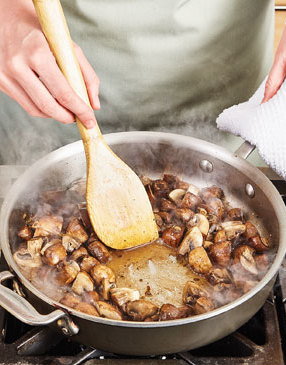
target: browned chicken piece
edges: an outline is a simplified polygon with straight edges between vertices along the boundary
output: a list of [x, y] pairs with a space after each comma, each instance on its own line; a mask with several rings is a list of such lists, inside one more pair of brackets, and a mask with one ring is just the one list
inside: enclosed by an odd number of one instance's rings
[[100, 316], [106, 318], [116, 320], [122, 320], [122, 313], [114, 306], [106, 302], [102, 301], [97, 301], [95, 305], [98, 312], [99, 312]]
[[92, 290], [94, 291], [88, 291], [90, 292], [85, 291], [82, 295], [82, 297], [83, 301], [93, 305], [94, 306], [99, 299], [100, 301], [100, 297], [99, 295], [96, 291]]
[[81, 270], [86, 272], [89, 273], [94, 266], [99, 265], [100, 265], [100, 262], [95, 258], [91, 256], [86, 256], [88, 257], [84, 257], [81, 262], [80, 265]]
[[176, 209], [176, 205], [169, 200], [165, 198], [162, 198], [160, 201], [160, 210], [163, 211], [171, 211], [175, 209]]
[[98, 240], [94, 240], [88, 244], [87, 248], [90, 254], [102, 263], [107, 263], [108, 259], [109, 261], [110, 255], [109, 250]]
[[42, 237], [35, 237], [37, 238], [33, 238], [27, 241], [27, 249], [28, 251], [32, 256], [39, 255], [41, 251], [42, 246], [43, 246], [44, 241]]
[[261, 236], [254, 236], [256, 237], [251, 237], [249, 240], [249, 244], [254, 248], [256, 252], [260, 253], [268, 250], [269, 248], [269, 244], [268, 240], [264, 240], [259, 237]]
[[73, 251], [69, 258], [70, 258], [70, 260], [78, 261], [79, 260], [83, 259], [83, 258], [88, 256], [88, 252], [87, 252], [86, 248], [85, 248], [82, 246], [81, 245], [78, 249]]
[[33, 232], [31, 228], [28, 226], [24, 226], [23, 229], [22, 227], [18, 233], [18, 236], [24, 240], [26, 241], [30, 240], [33, 236]]
[[35, 220], [32, 226], [35, 230], [34, 233], [34, 237], [45, 236], [56, 235], [60, 235], [62, 228], [63, 222], [63, 218], [60, 216], [48, 215], [39, 218]]
[[242, 221], [243, 219], [243, 213], [241, 209], [239, 208], [233, 208], [229, 210], [227, 214], [228, 214], [229, 219], [232, 221]]
[[80, 302], [73, 308], [76, 310], [82, 312], [86, 314], [91, 315], [98, 317], [99, 315], [99, 314], [95, 307], [92, 305], [88, 303], [84, 302]]
[[243, 271], [244, 271], [249, 274], [256, 275], [258, 274], [258, 272], [254, 258], [254, 254], [255, 252], [254, 248], [251, 247], [247, 245], [240, 245], [235, 249], [234, 254], [233, 268], [239, 276], [240, 272], [243, 276]]
[[174, 189], [176, 186], [180, 181], [180, 178], [179, 180], [178, 176], [170, 174], [164, 174], [163, 176], [163, 180], [167, 182], [167, 183], [171, 189]]
[[177, 208], [175, 211], [175, 216], [183, 222], [185, 223], [191, 220], [194, 216], [194, 212], [191, 210], [187, 208]]
[[33, 256], [31, 255], [27, 249], [28, 248], [22, 247], [13, 254], [13, 257], [16, 263], [24, 269], [28, 269], [37, 268], [42, 266], [42, 261], [40, 256], [39, 255]]
[[203, 200], [207, 202], [209, 200], [212, 198], [216, 198], [221, 199], [224, 197], [224, 194], [222, 189], [214, 185], [213, 186], [205, 188], [204, 188], [200, 191], [200, 195]]
[[172, 223], [172, 214], [171, 216], [170, 212], [159, 212], [155, 213], [157, 214], [161, 217], [164, 222], [164, 223], [168, 224]]
[[189, 192], [187, 192], [184, 197], [180, 205], [180, 208], [188, 208], [194, 211], [196, 211], [197, 208], [202, 202], [199, 196], [197, 196]]
[[66, 306], [71, 308], [75, 308], [80, 302], [81, 301], [80, 297], [72, 293], [66, 293], [60, 301], [60, 303]]
[[160, 321], [171, 320], [177, 319], [184, 318], [191, 314], [192, 310], [191, 308], [187, 306], [177, 307], [171, 304], [165, 304], [161, 306], [159, 314], [159, 319]]
[[215, 243], [209, 247], [209, 254], [212, 260], [217, 264], [222, 267], [226, 267], [229, 266], [231, 259], [231, 242], [229, 241], [225, 241], [223, 242]]
[[67, 234], [66, 234], [62, 236], [62, 244], [68, 253], [69, 252], [73, 252], [73, 251], [78, 249], [82, 243], [78, 241], [78, 240], [71, 236]]
[[112, 270], [108, 267], [100, 264], [100, 265], [95, 266], [90, 270], [91, 275], [100, 291], [100, 292], [105, 300], [109, 300], [109, 293], [111, 288], [115, 287], [115, 276]]
[[227, 241], [226, 233], [224, 229], [220, 229], [222, 230], [217, 231], [214, 237], [214, 243], [217, 243]]
[[165, 244], [172, 247], [176, 247], [179, 245], [184, 233], [184, 228], [176, 225], [168, 228], [164, 230], [162, 234], [162, 238]]
[[157, 179], [159, 180], [154, 180], [152, 184], [152, 189], [154, 193], [155, 197], [160, 198], [164, 197], [170, 192], [170, 188], [167, 182], [161, 179]]
[[248, 239], [253, 238], [251, 237], [259, 236], [259, 233], [257, 229], [251, 222], [247, 221], [245, 224], [246, 230], [245, 228], [244, 236]]
[[184, 255], [189, 252], [192, 247], [192, 249], [198, 247], [199, 247], [203, 245], [203, 237], [201, 232], [198, 227], [194, 226], [195, 227], [190, 228], [185, 235], [180, 245], [178, 250], [178, 254], [183, 255]]
[[86, 291], [88, 292], [93, 291], [94, 287], [94, 284], [92, 278], [85, 272], [79, 272], [77, 275], [77, 276], [73, 283], [72, 288], [72, 289], [76, 294], [81, 295]]
[[213, 301], [209, 298], [203, 297], [199, 298], [198, 298], [195, 304], [194, 309], [196, 314], [202, 314], [210, 311], [214, 309], [215, 308], [214, 305]]
[[78, 241], [78, 242], [83, 243], [88, 240], [88, 236], [85, 230], [77, 218], [75, 218], [71, 220], [71, 221], [68, 225], [67, 229], [66, 230], [66, 234], [72, 237]]
[[60, 240], [52, 240], [51, 243], [54, 241], [55, 243], [51, 245], [44, 250], [43, 259], [44, 263], [49, 264], [47, 265], [53, 266], [57, 265], [60, 261], [62, 261], [66, 258], [67, 254], [65, 249], [61, 243]]
[[202, 285], [200, 285], [192, 281], [188, 281], [185, 285], [182, 298], [183, 299], [183, 303], [193, 305], [199, 297], [209, 297], [210, 294], [209, 293], [207, 289]]
[[212, 268], [212, 264], [204, 248], [202, 247], [198, 247], [189, 252], [189, 263], [191, 267], [196, 273], [203, 274], [208, 274], [211, 268]]
[[144, 321], [145, 319], [154, 315], [158, 312], [158, 307], [152, 303], [148, 301], [144, 300], [140, 299], [142, 300], [137, 300], [127, 303], [126, 308], [126, 312], [131, 319], [137, 321]]
[[58, 264], [57, 280], [60, 285], [67, 285], [71, 283], [77, 276], [77, 275], [80, 271], [80, 268], [78, 264], [74, 261], [63, 261]]
[[125, 311], [125, 307], [126, 303], [131, 302], [137, 300], [139, 300], [140, 296], [139, 291], [135, 289], [127, 288], [112, 288], [110, 291], [110, 295], [113, 302], [119, 307]]

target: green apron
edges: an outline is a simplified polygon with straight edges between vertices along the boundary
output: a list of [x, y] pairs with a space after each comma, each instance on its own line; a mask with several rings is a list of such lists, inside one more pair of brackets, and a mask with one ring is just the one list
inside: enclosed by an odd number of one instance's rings
[[[248, 99], [269, 71], [272, 61], [273, 52], [274, 2], [269, 0], [117, 0], [62, 0], [63, 5], [73, 39], [80, 45], [101, 80], [100, 89], [101, 110], [95, 113], [103, 132], [134, 130], [148, 130], [165, 131], [189, 135], [211, 141], [228, 147], [233, 150], [240, 144], [242, 140], [217, 130], [215, 123], [216, 117], [224, 108]], [[66, 126], [54, 121], [30, 117], [13, 101], [1, 93], [0, 102], [0, 163], [30, 163], [44, 154], [60, 146], [78, 139], [79, 135], [75, 125]]]

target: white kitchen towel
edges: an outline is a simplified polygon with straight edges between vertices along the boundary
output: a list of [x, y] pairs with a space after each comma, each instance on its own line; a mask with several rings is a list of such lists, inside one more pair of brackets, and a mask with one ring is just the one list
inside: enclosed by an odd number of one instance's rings
[[257, 147], [259, 153], [268, 165], [286, 180], [286, 81], [284, 81], [280, 89], [268, 102], [261, 104], [264, 95], [265, 83], [265, 79], [253, 96], [246, 102], [236, 105], [224, 110], [216, 120], [218, 128], [232, 133], [241, 137]]

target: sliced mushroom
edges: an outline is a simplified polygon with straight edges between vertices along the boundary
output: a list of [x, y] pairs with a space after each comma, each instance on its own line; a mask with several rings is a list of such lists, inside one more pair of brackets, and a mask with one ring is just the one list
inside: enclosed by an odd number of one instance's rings
[[231, 240], [235, 238], [239, 235], [244, 233], [246, 229], [246, 225], [243, 224], [239, 221], [226, 221], [228, 222], [223, 222], [221, 225], [223, 229], [224, 229], [226, 234], [227, 240]]
[[94, 284], [92, 278], [85, 272], [79, 272], [77, 275], [77, 276], [73, 283], [72, 288], [72, 289], [76, 294], [81, 295], [86, 291], [88, 292], [93, 291], [94, 287]]
[[269, 249], [269, 244], [268, 240], [263, 240], [259, 237], [261, 236], [254, 236], [256, 237], [251, 237], [249, 241], [249, 244], [254, 248], [256, 252], [260, 253], [265, 251]]
[[188, 231], [184, 237], [179, 247], [178, 252], [180, 255], [184, 255], [189, 252], [191, 248], [194, 248], [199, 247], [203, 245], [203, 237], [201, 232], [197, 226], [195, 226], [188, 230]]
[[87, 248], [90, 254], [102, 263], [106, 263], [109, 260], [110, 256], [109, 250], [98, 240], [94, 240], [88, 244]]
[[74, 308], [81, 302], [80, 297], [72, 293], [66, 293], [60, 301], [60, 303], [64, 305], [69, 307]]
[[209, 283], [214, 286], [216, 285], [223, 284], [230, 284], [232, 283], [232, 279], [230, 274], [227, 269], [223, 268], [213, 268], [209, 271], [208, 278]]
[[85, 291], [82, 295], [82, 297], [83, 301], [93, 305], [94, 307], [96, 304], [96, 303], [100, 298], [99, 294], [95, 291], [94, 290], [92, 291], [88, 291], [90, 292]]
[[172, 190], [169, 194], [169, 198], [177, 205], [179, 205], [181, 202], [183, 198], [186, 193], [186, 190], [182, 189], [176, 189]]
[[33, 238], [27, 241], [27, 249], [31, 256], [39, 255], [41, 251], [42, 246], [44, 241], [42, 237], [35, 237], [37, 238]]
[[229, 210], [227, 214], [228, 214], [229, 219], [232, 221], [242, 221], [243, 219], [243, 213], [241, 209], [239, 208], [233, 208]]
[[160, 201], [160, 210], [163, 211], [171, 211], [175, 209], [176, 209], [176, 205], [174, 203], [169, 200], [165, 198], [162, 198]]
[[99, 313], [101, 317], [107, 318], [115, 320], [122, 320], [122, 315], [120, 311], [114, 306], [106, 302], [102, 301], [97, 301], [95, 305], [97, 310]]
[[210, 298], [202, 297], [198, 299], [197, 300], [195, 304], [194, 309], [196, 314], [202, 314], [210, 311], [214, 309], [215, 308], [214, 305], [213, 301]]
[[188, 208], [194, 211], [196, 211], [197, 207], [202, 203], [201, 198], [189, 192], [187, 192], [184, 197], [180, 205], [180, 208]]
[[109, 293], [111, 288], [115, 287], [115, 276], [113, 271], [108, 267], [100, 264], [100, 265], [95, 266], [90, 270], [91, 275], [99, 289], [104, 299], [108, 300], [109, 298]]
[[99, 315], [99, 314], [95, 307], [92, 305], [88, 303], [84, 302], [79, 302], [74, 308], [75, 310], [91, 315], [98, 317]]
[[110, 290], [110, 295], [112, 300], [116, 305], [124, 310], [125, 304], [131, 301], [139, 300], [140, 296], [139, 291], [135, 289], [127, 288], [114, 288]]
[[177, 208], [175, 211], [175, 216], [183, 222], [189, 222], [194, 216], [194, 212], [191, 210], [187, 208]]
[[190, 184], [187, 190], [187, 192], [189, 192], [197, 196], [199, 196], [199, 193], [200, 189], [196, 186], [192, 184]]
[[207, 236], [209, 229], [209, 222], [206, 216], [202, 214], [197, 213], [195, 216], [196, 225], [204, 236], [205, 237]]
[[226, 241], [222, 242], [216, 243], [209, 247], [209, 254], [212, 260], [217, 264], [222, 267], [226, 267], [229, 265], [231, 258], [231, 242], [229, 241]]
[[88, 240], [88, 236], [85, 230], [77, 218], [74, 218], [68, 225], [67, 229], [66, 230], [66, 234], [76, 239], [78, 242], [83, 243]]
[[258, 272], [254, 258], [254, 254], [255, 252], [254, 248], [251, 247], [247, 245], [241, 245], [236, 248], [234, 254], [234, 265], [241, 265], [242, 268], [247, 272], [251, 274], [256, 275], [258, 274]]
[[86, 256], [88, 257], [84, 257], [81, 262], [80, 265], [82, 271], [85, 271], [89, 273], [93, 267], [100, 264], [100, 262], [95, 258], [91, 256]]
[[200, 274], [208, 274], [208, 273], [212, 267], [212, 264], [204, 248], [202, 247], [198, 247], [189, 252], [189, 263], [192, 269], [196, 272]]
[[159, 321], [172, 320], [177, 319], [184, 318], [191, 314], [191, 308], [187, 306], [177, 307], [171, 304], [163, 304], [160, 309], [159, 316]]
[[76, 250], [74, 250], [70, 256], [70, 260], [72, 260], [76, 261], [81, 259], [87, 256], [88, 256], [88, 253], [85, 247], [81, 246]]
[[18, 236], [23, 239], [27, 241], [31, 239], [33, 237], [33, 233], [32, 229], [28, 226], [24, 226], [23, 229], [22, 227], [18, 233]]
[[184, 228], [180, 226], [174, 225], [176, 226], [172, 226], [164, 230], [162, 234], [162, 238], [165, 244], [172, 247], [177, 247], [179, 244], [183, 236], [184, 230]]
[[130, 302], [129, 301], [126, 305], [126, 313], [127, 313], [129, 317], [136, 321], [144, 321], [146, 318], [151, 317], [157, 313], [158, 311], [158, 307], [152, 303], [148, 301], [141, 299]]
[[248, 239], [250, 239], [251, 238], [259, 235], [259, 233], [257, 229], [251, 222], [247, 221], [245, 224], [245, 229], [244, 236]]
[[209, 293], [207, 289], [201, 285], [198, 284], [192, 281], [188, 281], [185, 286], [183, 290], [183, 303], [193, 305], [199, 297], [209, 297]]
[[78, 241], [78, 240], [67, 234], [64, 234], [62, 238], [62, 243], [67, 252], [73, 252], [73, 251], [78, 249], [82, 243]]
[[58, 281], [60, 285], [67, 285], [71, 283], [77, 276], [77, 275], [80, 271], [80, 268], [78, 264], [74, 261], [64, 261], [59, 263], [58, 267], [57, 280]]
[[61, 261], [65, 259], [67, 254], [65, 249], [59, 240], [52, 240], [54, 243], [46, 248], [44, 252], [43, 259], [43, 261], [47, 264], [51, 266], [55, 266], [56, 265]]
[[35, 229], [34, 236], [34, 237], [56, 235], [60, 235], [62, 229], [63, 221], [63, 217], [59, 216], [49, 215], [41, 217], [41, 218], [36, 219], [31, 227]]
[[37, 268], [41, 266], [42, 266], [42, 261], [40, 256], [39, 255], [35, 256], [31, 255], [29, 251], [25, 248], [23, 247], [14, 253], [13, 257], [16, 263], [20, 266], [24, 268]]

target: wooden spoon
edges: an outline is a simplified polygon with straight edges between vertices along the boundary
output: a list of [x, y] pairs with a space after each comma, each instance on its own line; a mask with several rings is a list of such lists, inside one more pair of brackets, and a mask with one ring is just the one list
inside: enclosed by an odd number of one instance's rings
[[[116, 249], [123, 249], [133, 247], [154, 240], [158, 237], [158, 232], [151, 206], [145, 189], [137, 175], [118, 157], [113, 153], [106, 143], [98, 126], [87, 130], [80, 121], [76, 118], [77, 125], [79, 129], [84, 146], [87, 164], [87, 189], [86, 196], [88, 213], [94, 230], [100, 239], [107, 245]], [[60, 68], [74, 90], [89, 106], [90, 104], [87, 92], [80, 68], [75, 54], [72, 42], [62, 8], [59, 0], [33, 0], [37, 15], [43, 31]]]

